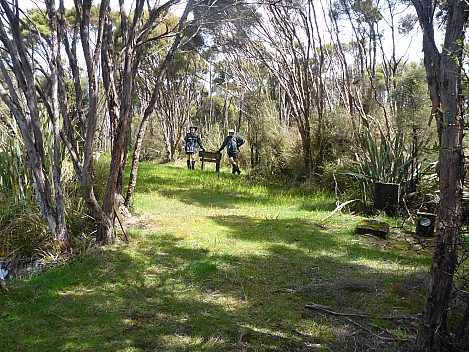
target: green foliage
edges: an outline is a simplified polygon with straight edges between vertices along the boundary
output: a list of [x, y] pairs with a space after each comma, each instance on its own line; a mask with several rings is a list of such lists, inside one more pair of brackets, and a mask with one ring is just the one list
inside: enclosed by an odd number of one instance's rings
[[[67, 227], [71, 236], [75, 247], [87, 247], [94, 239], [94, 235], [96, 228], [96, 224], [82, 196], [81, 187], [75, 175], [71, 161], [65, 160], [62, 167], [62, 183], [64, 186], [65, 211]], [[99, 170], [94, 173], [95, 194], [97, 192], [98, 199], [102, 199], [104, 192], [105, 184], [107, 176], [105, 172], [106, 165], [105, 164], [106, 155], [95, 162], [95, 170]], [[107, 158], [108, 162], [111, 160]], [[110, 168], [108, 163], [107, 167]]]
[[32, 175], [27, 162], [25, 147], [19, 129], [13, 120], [2, 114], [0, 121], [0, 240], [0, 257], [10, 255], [14, 258], [30, 258], [38, 255], [38, 249], [51, 243], [48, 229], [38, 210], [35, 195]]
[[[33, 184], [33, 178], [27, 163], [24, 147], [17, 124], [4, 117], [0, 122], [0, 239], [0, 257], [14, 252], [14, 258], [36, 258], [53, 249], [53, 243], [50, 233], [38, 209]], [[62, 166], [62, 184], [64, 188], [66, 207], [67, 225], [75, 242], [89, 236], [94, 229], [94, 223], [91, 219], [81, 197], [81, 191], [70, 163], [64, 162]], [[106, 161], [104, 156], [96, 164], [96, 172], [95, 177], [97, 196], [102, 199], [109, 166], [109, 157]], [[46, 168], [52, 179], [52, 156], [53, 138], [50, 124], [45, 118], [43, 124], [46, 159]]]
[[378, 7], [372, 0], [360, 0], [351, 2], [351, 9], [355, 12], [358, 21], [362, 21], [368, 23], [376, 22], [376, 23], [382, 19], [382, 16]]
[[5, 204], [7, 200], [15, 202], [30, 200], [33, 193], [33, 187], [30, 172], [27, 166], [24, 146], [20, 134], [20, 132], [15, 123], [5, 118], [0, 121], [0, 202]]
[[34, 195], [32, 176], [27, 164], [24, 145], [17, 124], [3, 116], [0, 122], [0, 239], [0, 258], [14, 253], [18, 257], [29, 258], [37, 254], [37, 249], [49, 240], [48, 235], [48, 229], [39, 213]]
[[318, 186], [331, 192], [343, 192], [349, 185], [350, 181], [349, 177], [344, 175], [342, 171], [349, 170], [353, 170], [356, 151], [355, 143], [349, 117], [348, 112], [340, 108], [332, 112], [327, 113], [326, 124], [323, 131], [323, 135], [324, 155], [321, 175], [315, 180]]
[[252, 152], [250, 156], [251, 162], [254, 168], [252, 173], [260, 176], [274, 177], [281, 178], [294, 178], [300, 175], [303, 163], [301, 155], [297, 150], [301, 150], [299, 138], [297, 134], [280, 121], [276, 107], [276, 102], [265, 96], [263, 100], [258, 97], [247, 97], [245, 100], [245, 111], [249, 115], [248, 124], [248, 137]]
[[425, 70], [423, 66], [416, 63], [412, 63], [408, 66], [404, 67], [402, 74], [396, 78], [395, 87], [393, 94], [393, 100], [396, 106], [397, 124], [400, 129], [409, 132], [409, 127], [416, 126], [422, 128], [427, 124], [430, 113], [430, 108], [431, 104], [428, 93]]
[[218, 1], [210, 0], [204, 0], [196, 3], [193, 13], [194, 17], [194, 23], [192, 23], [189, 29], [189, 33], [196, 33], [198, 30], [204, 32], [204, 34], [210, 34], [215, 36], [219, 35], [222, 30], [227, 24], [239, 29], [246, 29], [252, 25], [253, 21], [256, 17], [256, 13], [254, 8], [244, 3], [241, 3], [234, 0], [222, 0]]
[[411, 32], [417, 24], [418, 23], [418, 19], [416, 15], [412, 13], [408, 13], [403, 16], [399, 19], [398, 30], [399, 34], [403, 35]]
[[356, 171], [344, 172], [355, 179], [348, 191], [356, 198], [360, 199], [365, 204], [369, 204], [372, 199], [375, 182], [393, 183], [402, 184], [409, 176], [409, 168], [413, 159], [404, 149], [403, 137], [399, 133], [395, 134], [392, 140], [388, 139], [380, 129], [377, 135], [373, 135], [371, 131], [367, 130], [363, 138], [363, 148], [362, 153], [356, 155]]
[[[154, 119], [149, 121], [149, 125], [147, 130], [140, 155], [140, 161], [162, 161], [165, 156], [165, 152], [164, 137], [162, 132], [160, 128], [156, 125], [156, 121]], [[136, 118], [132, 120], [134, 125], [133, 130], [137, 130], [139, 128], [141, 119], [140, 118]]]
[[[27, 11], [27, 13], [28, 25], [32, 25], [35, 30], [41, 35], [46, 37], [50, 37], [51, 32], [49, 26], [48, 19], [45, 11], [38, 8], [33, 8]], [[23, 18], [24, 20], [27, 18]]]
[[360, 161], [362, 174], [366, 175], [366, 177], [374, 182], [401, 183], [405, 177], [407, 169], [411, 161], [405, 154], [403, 147], [402, 136], [398, 133], [394, 136], [393, 140], [388, 140], [382, 131], [379, 131], [379, 137], [377, 141], [370, 131], [367, 131], [364, 139], [367, 157], [362, 159], [357, 159]]
[[93, 183], [95, 195], [98, 201], [98, 202], [102, 202], [104, 197], [105, 189], [107, 182], [107, 178], [109, 173], [111, 158], [109, 154], [98, 155], [94, 160], [93, 179]]

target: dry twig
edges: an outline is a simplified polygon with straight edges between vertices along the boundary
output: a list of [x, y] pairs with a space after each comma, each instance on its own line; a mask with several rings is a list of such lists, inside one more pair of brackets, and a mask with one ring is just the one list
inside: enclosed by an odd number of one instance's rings
[[373, 319], [373, 318], [385, 320], [405, 319], [409, 318], [405, 316], [373, 316], [364, 314], [356, 313], [342, 313], [336, 312], [324, 306], [316, 304], [309, 304], [305, 306], [306, 307], [304, 308], [321, 311], [332, 315], [346, 317], [355, 317], [368, 318]]

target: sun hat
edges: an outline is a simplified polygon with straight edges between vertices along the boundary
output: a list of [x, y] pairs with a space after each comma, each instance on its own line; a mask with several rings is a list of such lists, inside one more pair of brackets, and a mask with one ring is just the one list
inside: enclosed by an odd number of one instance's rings
[[235, 130], [233, 129], [231, 129], [227, 132], [230, 133], [235, 133]]
[[196, 131], [197, 131], [197, 127], [195, 126], [191, 126], [190, 125], [189, 130], [194, 129]]

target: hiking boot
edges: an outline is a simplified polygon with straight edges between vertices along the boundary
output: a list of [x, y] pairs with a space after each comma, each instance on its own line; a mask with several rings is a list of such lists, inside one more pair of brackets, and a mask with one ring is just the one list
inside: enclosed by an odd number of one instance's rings
[[241, 169], [240, 171], [239, 166], [236, 171], [239, 176], [241, 173]]

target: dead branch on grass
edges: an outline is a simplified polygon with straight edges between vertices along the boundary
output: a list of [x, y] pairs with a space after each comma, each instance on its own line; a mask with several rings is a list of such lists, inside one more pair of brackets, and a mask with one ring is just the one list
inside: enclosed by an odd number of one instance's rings
[[308, 304], [304, 307], [308, 309], [321, 311], [332, 315], [346, 317], [357, 317], [373, 319], [392, 320], [405, 319], [409, 319], [409, 317], [405, 316], [375, 316], [358, 313], [342, 313], [336, 312], [327, 307], [321, 305], [315, 304]]
[[326, 220], [332, 216], [337, 212], [340, 212], [343, 208], [349, 204], [354, 202], [358, 200], [356, 199], [352, 199], [354, 200], [349, 200], [337, 206], [329, 215], [322, 219], [321, 220], [322, 222]]
[[[357, 326], [363, 330], [364, 330], [372, 335], [376, 338], [380, 340], [394, 341], [396, 338], [385, 337], [377, 334], [362, 324], [359, 323], [348, 317], [345, 317], [346, 320]], [[386, 331], [385, 329], [384, 331]]]

